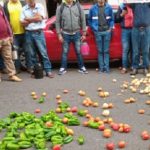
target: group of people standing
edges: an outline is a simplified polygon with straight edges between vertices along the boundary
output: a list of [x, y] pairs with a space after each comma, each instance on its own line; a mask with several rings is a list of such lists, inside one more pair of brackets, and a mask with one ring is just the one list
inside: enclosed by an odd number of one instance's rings
[[[131, 73], [133, 75], [137, 74], [140, 62], [141, 55], [143, 60], [142, 66], [144, 75], [148, 73], [149, 64], [150, 32], [150, 20], [149, 16], [150, 12], [150, 4], [148, 3], [125, 4], [121, 4], [115, 17], [113, 11], [113, 10], [106, 0], [97, 0], [97, 2], [93, 5], [89, 11], [88, 18], [88, 23], [93, 31], [98, 51], [98, 56], [99, 72], [110, 73], [109, 60], [109, 50], [111, 37], [114, 27], [114, 19], [118, 19], [121, 24], [122, 30], [122, 46], [123, 44], [122, 63], [123, 67], [122, 68], [121, 73], [126, 73], [129, 67], [133, 69]], [[42, 5], [36, 2], [36, 0], [26, 0], [26, 4], [25, 4], [19, 0], [10, 0], [4, 4], [4, 9], [0, 6], [0, 22], [1, 26], [0, 31], [0, 52], [9, 76], [9, 79], [13, 81], [22, 81], [16, 74], [15, 67], [17, 70], [24, 69], [19, 59], [16, 61], [14, 66], [11, 53], [12, 53], [11, 48], [12, 43], [19, 47], [18, 51], [19, 55], [24, 51], [26, 62], [26, 67], [27, 71], [32, 73], [34, 65], [39, 61], [42, 61], [43, 67], [48, 77], [53, 78], [52, 67], [51, 63], [48, 57], [43, 29], [45, 26], [45, 18], [44, 9]], [[80, 50], [81, 43], [86, 39], [86, 20], [84, 12], [82, 7], [77, 0], [63, 0], [61, 4], [57, 7], [56, 14], [56, 29], [58, 36], [59, 41], [62, 43], [62, 55], [61, 66], [58, 74], [61, 75], [65, 74], [67, 71], [67, 56], [69, 51], [69, 47], [70, 43], [74, 44], [76, 54], [78, 62], [79, 72], [85, 74], [89, 73], [87, 72]], [[129, 62], [128, 57], [129, 52], [132, 54], [131, 59], [132, 61], [131, 66], [129, 66]]]
[[[4, 2], [4, 7], [0, 6], [0, 22], [1, 26], [0, 31], [0, 50], [1, 56], [2, 58], [0, 60], [2, 64], [4, 61], [4, 66], [6, 69], [9, 76], [9, 80], [13, 81], [17, 81], [18, 82], [23, 80], [16, 76], [16, 71], [20, 71], [22, 69], [26, 69], [29, 73], [33, 73], [33, 68], [36, 63], [38, 63], [39, 59], [42, 61], [44, 70], [45, 70], [46, 74], [47, 77], [51, 78], [55, 77], [54, 76], [51, 69], [52, 69], [51, 63], [48, 57], [43, 29], [45, 28], [45, 18], [44, 9], [42, 5], [34, 0], [26, 0], [26, 2], [18, 0], [10, 0], [5, 3]], [[12, 59], [12, 45], [14, 45], [18, 47], [18, 57], [23, 52], [25, 56], [26, 68], [21, 64], [20, 57], [14, 63]], [[39, 57], [36, 56], [39, 55]], [[0, 78], [1, 80], [1, 75]]]
[[[118, 10], [116, 17], [117, 20], [120, 20], [122, 29], [122, 41], [123, 51], [122, 60], [123, 67], [121, 72], [126, 74], [128, 67], [132, 67], [132, 70], [131, 75], [135, 75], [138, 73], [138, 69], [142, 67], [143, 69], [143, 73], [145, 76], [148, 72], [149, 67], [150, 63], [149, 64], [150, 54], [150, 17], [149, 19], [150, 11], [150, 3], [137, 3], [133, 4], [121, 4]], [[129, 52], [131, 55], [131, 66], [129, 66], [129, 61], [128, 56]], [[141, 62], [140, 62], [142, 60], [142, 65]], [[141, 58], [142, 56], [142, 59], [139, 59]]]
[[[127, 73], [130, 67], [132, 70], [131, 75], [135, 75], [138, 73], [138, 69], [141, 68], [143, 69], [143, 73], [145, 76], [148, 72], [150, 62], [149, 64], [150, 54], [149, 52], [150, 48], [150, 17], [149, 19], [150, 11], [150, 3], [121, 4], [120, 5], [116, 14], [114, 16], [113, 10], [106, 0], [97, 0], [97, 2], [93, 5], [89, 11], [88, 18], [88, 24], [91, 28], [94, 34], [98, 52], [98, 56], [99, 72], [103, 72], [110, 73], [109, 60], [110, 60], [109, 56], [109, 52], [111, 37], [114, 28], [114, 24], [115, 20], [121, 24], [122, 40], [122, 68], [121, 73]], [[80, 44], [85, 37], [86, 33], [85, 20], [83, 13], [81, 5], [79, 10], [78, 7], [78, 2], [71, 0], [64, 0], [63, 12], [61, 4], [57, 9], [56, 14], [56, 28], [59, 39], [63, 44], [62, 65], [60, 69], [60, 74], [66, 73], [66, 61], [70, 42], [74, 42], [79, 65], [79, 69], [82, 70], [81, 66], [86, 70], [84, 66], [83, 67], [83, 62], [81, 58], [80, 49]], [[80, 27], [82, 27], [82, 35], [80, 35]], [[75, 39], [79, 35], [78, 39], [78, 45]], [[142, 59], [142, 64], [140, 63]]]

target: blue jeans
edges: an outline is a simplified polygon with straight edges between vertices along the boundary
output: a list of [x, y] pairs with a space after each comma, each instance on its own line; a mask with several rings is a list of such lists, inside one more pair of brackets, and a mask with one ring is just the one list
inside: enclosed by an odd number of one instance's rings
[[150, 41], [149, 43], [150, 39], [149, 41], [150, 37], [150, 27], [145, 27], [143, 28], [133, 28], [132, 31], [132, 38], [133, 54], [133, 68], [136, 69], [139, 67], [140, 50], [142, 55], [143, 61], [143, 68], [148, 68], [149, 66], [149, 47]]
[[131, 46], [132, 42], [131, 44], [132, 40], [131, 42], [132, 33], [132, 29], [122, 29], [122, 45], [123, 49], [122, 56], [122, 64], [123, 68], [128, 68], [129, 66], [129, 52], [131, 55], [132, 44]]
[[80, 32], [78, 32], [74, 35], [63, 34], [63, 40], [64, 38], [63, 46], [63, 50], [61, 64], [61, 68], [65, 68], [66, 70], [67, 66], [67, 56], [69, 51], [69, 47], [72, 41], [73, 45], [74, 43], [75, 48], [75, 52], [77, 57], [79, 69], [83, 67], [84, 65], [82, 56], [80, 50], [81, 41], [80, 40], [81, 36]]
[[98, 50], [98, 56], [99, 70], [103, 72], [104, 71], [108, 72], [110, 71], [109, 66], [109, 49], [111, 36], [111, 32], [109, 31], [104, 31], [102, 32], [94, 32], [97, 46]]
[[0, 70], [5, 68], [4, 62], [2, 56], [0, 54]]
[[30, 67], [33, 67], [38, 61], [37, 57], [37, 53], [38, 51], [40, 55], [42, 60], [44, 69], [46, 73], [51, 72], [52, 65], [51, 64], [50, 60], [49, 60], [47, 52], [45, 39], [43, 31], [26, 31], [26, 48], [27, 48], [29, 52], [29, 57], [28, 55], [29, 59]]
[[18, 51], [17, 50], [18, 53], [18, 58], [19, 59], [15, 60], [15, 65], [16, 69], [20, 69], [21, 65], [20, 56], [23, 52], [25, 55], [25, 62], [28, 69], [30, 66], [30, 64], [28, 62], [29, 58], [28, 57], [28, 51], [26, 50], [25, 35], [26, 34], [16, 34], [18, 35], [14, 35], [14, 45], [19, 48], [17, 49]]

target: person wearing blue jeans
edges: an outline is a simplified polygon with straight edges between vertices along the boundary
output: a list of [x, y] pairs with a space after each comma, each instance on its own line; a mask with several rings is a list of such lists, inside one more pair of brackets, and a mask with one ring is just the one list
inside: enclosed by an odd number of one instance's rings
[[129, 68], [129, 58], [130, 60], [129, 54], [131, 54], [132, 42], [131, 44], [132, 29], [122, 29], [122, 45], [123, 49], [122, 62], [122, 66], [123, 66], [121, 74], [122, 73], [126, 73], [127, 72], [127, 68]]
[[145, 76], [148, 72], [149, 63], [149, 59], [150, 37], [150, 16], [149, 18], [150, 10], [150, 3], [138, 3], [134, 4], [130, 4], [131, 9], [132, 7], [134, 17], [132, 33], [132, 39], [133, 55], [132, 59], [133, 59], [132, 63], [133, 65], [133, 69], [131, 73], [131, 75], [136, 75], [138, 72], [139, 64], [140, 52], [142, 53], [142, 57], [143, 65], [142, 63], [143, 69], [143, 73]]
[[50, 78], [53, 78], [54, 76], [52, 73], [52, 66], [47, 53], [46, 44], [44, 35], [43, 30], [45, 26], [45, 22], [44, 19], [45, 17], [44, 8], [41, 3], [36, 3], [35, 0], [27, 0], [27, 5], [24, 6], [23, 9], [21, 16], [21, 22], [24, 26], [25, 28], [25, 32], [26, 48], [29, 52], [28, 58], [29, 58], [28, 63], [29, 63], [31, 67], [35, 66], [38, 60], [37, 57], [36, 58], [38, 51], [42, 61], [43, 62], [43, 66], [46, 73], [46, 76]]
[[42, 59], [43, 65], [44, 68], [46, 73], [48, 73], [52, 71], [52, 66], [50, 61], [49, 60], [46, 49], [46, 44], [44, 34], [42, 30], [40, 31], [26, 31], [25, 35], [26, 39], [26, 45], [27, 43], [26, 47], [30, 53], [30, 56], [28, 57], [32, 57], [29, 60], [30, 67], [33, 67], [37, 62], [38, 64], [37, 53], [37, 49]]
[[73, 43], [75, 48], [75, 52], [77, 56], [78, 64], [79, 68], [82, 68], [84, 65], [82, 57], [80, 51], [81, 40], [80, 42], [81, 35], [80, 32], [78, 32], [73, 35], [69, 35], [64, 33], [62, 34], [63, 36], [64, 41], [63, 44], [63, 51], [62, 55], [61, 68], [67, 68], [67, 56], [69, 51], [69, 47], [71, 42]]
[[149, 44], [150, 38], [149, 40], [150, 36], [150, 26], [147, 27], [139, 28], [133, 28], [132, 33], [133, 50], [133, 67], [134, 69], [138, 69], [139, 65], [139, 62], [140, 48], [142, 51], [143, 64], [142, 65], [145, 70], [144, 71], [145, 76], [147, 72], [148, 74], [149, 60]]
[[111, 32], [108, 30], [109, 31], [98, 32], [94, 32], [95, 37], [97, 46], [98, 48], [98, 61], [99, 65], [100, 69], [99, 67], [100, 72], [105, 72], [109, 73], [110, 69], [109, 68], [109, 49], [111, 36]]
[[[120, 22], [122, 30], [121, 29], [122, 33], [122, 68], [121, 72], [122, 74], [127, 73], [127, 69], [131, 66], [129, 66], [129, 61], [130, 57], [129, 56], [133, 55], [131, 54], [132, 50], [132, 37], [131, 39], [132, 35], [133, 19], [133, 12], [131, 8], [126, 4], [121, 3], [119, 7], [117, 12], [115, 16], [116, 21], [119, 22]], [[129, 10], [126, 12], [126, 11], [124, 7], [125, 7]]]
[[[77, 57], [79, 69], [78, 71], [81, 73], [86, 74], [88, 73], [84, 65], [80, 50], [81, 42], [85, 40], [86, 30], [86, 26], [85, 15], [83, 10], [79, 3], [73, 0], [64, 0], [61, 5], [57, 8], [56, 15], [56, 28], [58, 36], [59, 41], [62, 43], [63, 47], [62, 55], [61, 66], [58, 74], [61, 75], [65, 74], [66, 73], [67, 65], [67, 56], [69, 51], [69, 47], [71, 43], [73, 43], [75, 48], [75, 52]], [[80, 30], [82, 27], [82, 35], [80, 34]]]
[[104, 0], [97, 0], [97, 3], [90, 8], [88, 19], [89, 25], [93, 31], [95, 36], [97, 46], [98, 50], [98, 56], [99, 72], [104, 72], [108, 73], [110, 72], [109, 63], [109, 51], [111, 35], [111, 30], [113, 29], [114, 25], [114, 19], [112, 7]]

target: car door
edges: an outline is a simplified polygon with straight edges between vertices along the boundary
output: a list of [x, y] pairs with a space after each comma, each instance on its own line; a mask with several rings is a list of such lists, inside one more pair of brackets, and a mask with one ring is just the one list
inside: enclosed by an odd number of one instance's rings
[[46, 29], [45, 27], [44, 31], [46, 42], [47, 49], [48, 55], [51, 61], [60, 61], [61, 59], [62, 48], [62, 44], [59, 42], [56, 31], [55, 25], [56, 17], [51, 17], [53, 18], [48, 19], [46, 23]]

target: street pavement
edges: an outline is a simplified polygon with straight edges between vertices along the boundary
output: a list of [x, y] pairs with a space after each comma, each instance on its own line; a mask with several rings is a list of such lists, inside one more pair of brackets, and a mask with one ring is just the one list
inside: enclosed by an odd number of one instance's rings
[[[68, 102], [71, 106], [75, 106], [86, 109], [94, 116], [98, 116], [102, 118], [102, 104], [110, 102], [114, 104], [114, 108], [110, 110], [110, 115], [114, 120], [115, 122], [122, 123], [128, 123], [131, 127], [131, 133], [125, 133], [113, 132], [112, 137], [107, 139], [102, 136], [102, 131], [81, 126], [71, 127], [75, 133], [73, 142], [62, 147], [62, 150], [105, 150], [105, 144], [109, 142], [113, 142], [116, 144], [121, 140], [126, 141], [127, 145], [125, 149], [128, 150], [150, 150], [150, 140], [145, 141], [141, 139], [140, 135], [142, 131], [146, 130], [150, 132], [150, 126], [148, 123], [150, 120], [150, 107], [144, 103], [146, 100], [150, 100], [148, 96], [137, 93], [132, 93], [128, 90], [121, 91], [120, 87], [124, 81], [131, 81], [131, 78], [129, 74], [121, 75], [119, 70], [116, 68], [111, 69], [111, 74], [99, 73], [95, 70], [95, 67], [88, 69], [89, 73], [87, 75], [81, 74], [77, 72], [77, 68], [70, 68], [66, 74], [62, 76], [57, 75], [58, 69], [54, 71], [56, 77], [52, 79], [45, 77], [42, 79], [35, 79], [31, 78], [29, 74], [25, 73], [18, 74], [24, 81], [19, 83], [11, 82], [7, 82], [7, 75], [3, 75], [2, 80], [0, 84], [0, 118], [4, 118], [11, 112], [27, 112], [34, 113], [35, 108], [40, 108], [42, 113], [34, 115], [39, 116], [57, 107], [56, 100], [56, 95], [61, 95], [63, 101]], [[86, 98], [78, 95], [78, 90], [82, 90], [86, 92], [86, 96], [99, 103], [99, 107], [94, 108], [92, 107], [84, 107], [82, 104], [83, 99]], [[30, 93], [34, 90], [40, 96], [43, 92], [47, 93], [46, 101], [42, 104], [40, 104], [35, 100], [32, 99]], [[110, 93], [109, 97], [105, 99], [99, 97], [97, 92], [98, 87], [102, 87], [106, 91]], [[80, 146], [75, 139], [81, 134], [85, 136], [85, 144]], [[130, 104], [125, 104], [124, 100], [130, 97], [136, 98], [136, 103]], [[136, 112], [140, 109], [145, 109], [145, 114], [141, 115]], [[64, 95], [63, 91], [64, 89], [68, 89], [69, 93]], [[140, 74], [136, 76], [140, 79], [144, 75]], [[85, 118], [80, 118], [81, 122], [85, 121]], [[117, 82], [112, 82], [113, 78], [117, 80]], [[0, 137], [2, 138], [3, 133], [0, 133]], [[115, 150], [119, 150], [116, 147]]]

